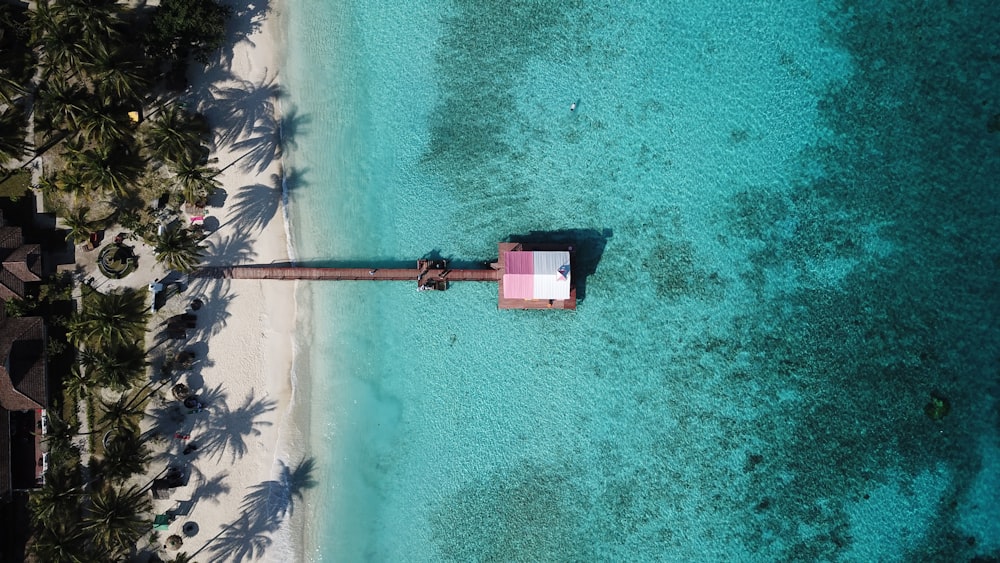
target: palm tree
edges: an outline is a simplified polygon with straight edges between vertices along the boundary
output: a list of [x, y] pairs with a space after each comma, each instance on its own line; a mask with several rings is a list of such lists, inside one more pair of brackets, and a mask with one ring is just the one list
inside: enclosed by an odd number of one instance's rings
[[171, 269], [183, 272], [189, 272], [195, 269], [204, 253], [206, 247], [200, 243], [201, 238], [192, 231], [179, 226], [175, 224], [165, 229], [163, 233], [154, 236], [154, 251], [156, 260]]
[[92, 52], [102, 46], [119, 42], [116, 13], [109, 2], [96, 2], [85, 0], [63, 0], [53, 3], [48, 0], [38, 0], [31, 16], [30, 26], [32, 34], [32, 42], [46, 54], [46, 76], [63, 73], [73, 76], [78, 73], [88, 59], [92, 57]]
[[67, 162], [67, 167], [72, 168], [76, 168], [79, 162], [83, 160], [87, 145], [82, 137], [77, 136], [68, 139], [63, 142], [61, 146], [62, 151], [60, 156]]
[[43, 60], [44, 74], [48, 76], [61, 74], [72, 75], [78, 72], [86, 55], [84, 47], [75, 32], [57, 13], [51, 10], [48, 0], [41, 0], [36, 3], [36, 9], [32, 11], [32, 19], [31, 24], [33, 41], [45, 56]]
[[102, 385], [118, 391], [122, 391], [133, 386], [144, 373], [147, 365], [144, 348], [137, 343], [132, 342], [127, 344], [105, 346], [98, 348], [85, 348], [81, 354], [80, 362], [87, 370], [88, 376], [93, 374], [92, 379]]
[[125, 119], [126, 113], [115, 106], [111, 106], [90, 102], [84, 104], [76, 123], [80, 133], [87, 141], [109, 146], [124, 140], [128, 136], [129, 126]]
[[197, 563], [193, 560], [193, 556], [188, 555], [185, 551], [180, 553], [176, 554], [174, 558], [165, 563]]
[[127, 552], [142, 535], [149, 530], [151, 522], [142, 516], [150, 510], [151, 506], [143, 491], [133, 486], [126, 489], [120, 489], [110, 486], [101, 489], [91, 497], [90, 513], [85, 519], [84, 530], [90, 533], [96, 546], [115, 556], [119, 556]]
[[116, 481], [124, 481], [137, 474], [144, 472], [150, 459], [150, 452], [137, 433], [133, 432], [119, 432], [114, 434], [105, 447], [104, 458], [101, 464], [102, 468], [101, 475]]
[[67, 337], [75, 344], [86, 344], [96, 347], [120, 345], [137, 342], [143, 339], [149, 315], [145, 291], [123, 288], [105, 293], [95, 291], [85, 296], [82, 310], [71, 317], [67, 327]]
[[13, 160], [19, 160], [30, 153], [30, 146], [26, 140], [26, 116], [18, 105], [10, 105], [0, 116], [0, 165], [4, 165]]
[[91, 382], [83, 371], [80, 369], [78, 364], [74, 364], [71, 369], [69, 374], [63, 378], [62, 383], [64, 393], [70, 398], [74, 400], [83, 399], [88, 393]]
[[37, 125], [51, 133], [57, 130], [77, 129], [79, 120], [85, 109], [86, 99], [87, 94], [84, 88], [78, 84], [70, 81], [61, 75], [54, 75], [42, 84], [37, 93], [35, 111]]
[[80, 206], [73, 209], [63, 221], [68, 231], [65, 237], [67, 241], [71, 241], [75, 244], [81, 244], [89, 240], [90, 235], [95, 224], [90, 220], [88, 216], [90, 208], [86, 206]]
[[20, 9], [16, 13], [13, 7], [4, 3], [0, 8], [0, 102], [7, 104], [13, 104], [17, 98], [24, 95], [27, 89], [25, 85], [30, 81], [30, 76], [33, 72], [34, 56], [18, 32], [24, 28], [24, 21], [20, 15]]
[[37, 561], [48, 561], [66, 563], [92, 563], [93, 561], [108, 560], [97, 553], [89, 546], [86, 536], [77, 524], [67, 529], [58, 530], [43, 526], [37, 527], [27, 550], [34, 555]]
[[75, 467], [54, 466], [50, 468], [44, 485], [33, 492], [29, 498], [29, 505], [32, 521], [37, 526], [44, 526], [57, 531], [64, 531], [72, 527], [79, 517], [80, 512], [81, 498]]
[[107, 104], [121, 104], [137, 103], [141, 96], [141, 90], [148, 85], [148, 80], [142, 75], [140, 66], [133, 60], [128, 58], [123, 48], [110, 47], [106, 45], [100, 45], [95, 48], [92, 58], [87, 64], [87, 68], [94, 81], [97, 93]]
[[71, 195], [77, 197], [89, 194], [91, 190], [90, 184], [84, 178], [80, 171], [74, 168], [66, 169], [64, 168], [56, 173], [55, 178], [43, 180], [40, 187], [44, 190], [54, 188], [62, 193]]
[[159, 9], [154, 13], [145, 36], [149, 55], [156, 60], [175, 64], [185, 62], [191, 57], [203, 64], [209, 64], [208, 55], [219, 48], [224, 42], [226, 35], [226, 20], [232, 12], [231, 8], [220, 2], [209, 2], [197, 0], [172, 0], [161, 2]]
[[193, 204], [205, 198], [222, 184], [215, 178], [220, 172], [215, 168], [186, 155], [172, 167], [181, 188], [186, 201]]
[[120, 43], [120, 34], [116, 26], [119, 22], [115, 3], [90, 0], [61, 0], [57, 7], [57, 12], [65, 26], [72, 30], [89, 52], [109, 45]]
[[145, 134], [145, 145], [154, 157], [163, 162], [177, 164], [183, 161], [197, 162], [203, 149], [202, 140], [207, 136], [208, 130], [203, 120], [191, 115], [175, 104], [171, 104], [162, 109], [158, 114], [155, 120], [150, 121]]
[[34, 9], [29, 11], [29, 18], [28, 27], [30, 31], [30, 42], [33, 47], [42, 47], [43, 52], [48, 37], [54, 35], [58, 32], [60, 25], [60, 18], [57, 10], [53, 10], [50, 0], [37, 0]]
[[27, 93], [21, 82], [12, 77], [10, 72], [5, 68], [0, 68], [0, 102], [10, 105], [14, 104], [17, 98]]
[[[80, 460], [79, 449], [72, 441], [78, 436], [80, 428], [79, 423], [66, 421], [54, 409], [48, 411], [49, 428], [48, 432], [43, 439], [48, 446], [50, 455], [50, 464], [49, 477], [56, 476], [65, 469], [75, 470]], [[64, 389], [67, 388], [64, 381]]]
[[111, 145], [99, 144], [95, 147], [86, 149], [76, 158], [73, 164], [79, 168], [82, 179], [96, 191], [105, 192], [109, 191], [120, 196], [126, 196], [130, 190], [130, 184], [136, 180], [142, 169], [139, 163], [121, 145]]
[[125, 395], [121, 395], [117, 401], [108, 401], [101, 398], [102, 412], [98, 418], [98, 423], [91, 433], [100, 431], [119, 432], [137, 432], [139, 422], [145, 410], [141, 404], [135, 404]]

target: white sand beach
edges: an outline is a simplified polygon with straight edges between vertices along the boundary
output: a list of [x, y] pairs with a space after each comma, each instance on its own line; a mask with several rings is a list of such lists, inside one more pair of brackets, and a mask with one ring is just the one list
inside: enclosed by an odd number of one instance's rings
[[[170, 298], [152, 321], [155, 329], [173, 315], [189, 313], [198, 317], [186, 340], [162, 340], [155, 330], [150, 333], [155, 354], [170, 349], [195, 353], [194, 368], [180, 372], [180, 379], [205, 407], [182, 410], [167, 390], [162, 405], [150, 408], [162, 439], [153, 448], [159, 456], [154, 471], [172, 466], [183, 468], [187, 485], [174, 489], [168, 499], [154, 500], [154, 512], [174, 516], [168, 530], [160, 532], [159, 542], [176, 533], [184, 540], [179, 550], [160, 548], [163, 559], [184, 551], [198, 561], [294, 560], [289, 533], [289, 476], [303, 455], [287, 450], [297, 439], [291, 414], [295, 282], [193, 278], [185, 291]], [[208, 117], [216, 137], [212, 158], [217, 158], [223, 189], [210, 200], [204, 218], [208, 247], [207, 266], [289, 261], [289, 248], [282, 205], [279, 83], [284, 29], [280, 4], [271, 1], [265, 14], [247, 3], [229, 2], [235, 11], [230, 26], [238, 41], [223, 56], [223, 63], [189, 71], [193, 92], [185, 99]], [[203, 302], [197, 310], [190, 308], [195, 299]]]

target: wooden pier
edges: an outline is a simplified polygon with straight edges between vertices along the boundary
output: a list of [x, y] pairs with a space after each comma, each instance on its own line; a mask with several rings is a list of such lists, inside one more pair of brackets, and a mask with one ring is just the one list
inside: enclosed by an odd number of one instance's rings
[[[498, 248], [500, 257], [488, 267], [473, 269], [451, 269], [445, 259], [418, 259], [414, 268], [359, 268], [250, 265], [202, 268], [192, 273], [194, 277], [225, 279], [245, 279], [343, 281], [414, 281], [419, 291], [446, 290], [452, 282], [464, 281], [477, 282], [498, 282], [498, 306], [502, 309], [576, 309], [576, 285], [570, 285], [569, 299], [530, 299], [505, 297], [503, 278], [507, 270], [505, 258], [508, 252], [528, 252], [534, 250], [545, 251], [551, 248], [526, 247], [518, 243], [501, 243]], [[572, 253], [572, 247], [560, 247], [559, 250]], [[565, 283], [570, 284], [567, 270]]]
[[197, 272], [196, 276], [229, 279], [313, 280], [370, 281], [415, 281], [421, 290], [438, 289], [446, 289], [449, 282], [462, 281], [498, 282], [500, 273], [493, 268], [471, 269], [451, 269], [445, 260], [423, 260], [418, 260], [415, 268], [349, 268], [327, 267], [269, 266], [256, 265], [204, 268]]

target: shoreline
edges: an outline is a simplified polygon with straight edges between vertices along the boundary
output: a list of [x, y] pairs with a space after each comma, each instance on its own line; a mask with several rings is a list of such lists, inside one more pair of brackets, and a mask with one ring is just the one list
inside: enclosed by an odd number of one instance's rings
[[[307, 447], [298, 411], [304, 409], [295, 372], [297, 307], [297, 284], [258, 280], [193, 280], [181, 301], [201, 298], [198, 335], [182, 346], [202, 350], [200, 367], [186, 377], [189, 387], [205, 399], [207, 413], [188, 417], [191, 441], [201, 446], [194, 454], [170, 456], [179, 445], [170, 444], [166, 461], [190, 466], [188, 484], [177, 490], [170, 501], [156, 501], [154, 512], [163, 513], [168, 505], [190, 498], [190, 513], [175, 520], [165, 534], [180, 533], [185, 543], [179, 550], [198, 560], [302, 560], [298, 538], [302, 529], [293, 520], [295, 499], [287, 476], [303, 461]], [[248, 13], [247, 5], [228, 0], [234, 11], [230, 34], [238, 38], [217, 64], [189, 69], [190, 91], [184, 98], [210, 121], [215, 145], [210, 156], [216, 159], [222, 188], [205, 211], [216, 220], [205, 242], [209, 249], [202, 264], [209, 266], [294, 260], [281, 149], [281, 70], [286, 54], [286, 1], [274, 0], [264, 13]], [[192, 522], [196, 533], [184, 533]]]

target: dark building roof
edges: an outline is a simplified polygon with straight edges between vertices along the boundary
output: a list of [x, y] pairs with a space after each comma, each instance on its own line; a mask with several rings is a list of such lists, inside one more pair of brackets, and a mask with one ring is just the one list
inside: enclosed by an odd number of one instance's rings
[[8, 318], [2, 312], [2, 302], [0, 302], [0, 384], [0, 500], [7, 498], [12, 490], [11, 469], [11, 434], [10, 419], [11, 411], [32, 410], [46, 408], [48, 404], [47, 375], [45, 351], [45, 326], [42, 317]]
[[42, 270], [41, 249], [39, 244], [24, 244], [22, 232], [19, 227], [5, 226], [0, 218], [0, 299], [25, 298], [25, 284], [40, 281]]
[[11, 431], [9, 422], [10, 412], [2, 407], [0, 407], [0, 502], [4, 501], [8, 499], [12, 490], [11, 467]]
[[0, 319], [0, 360], [3, 364], [0, 368], [0, 406], [9, 410], [27, 410], [47, 407], [47, 396], [45, 350], [45, 327], [42, 317], [25, 317]]

